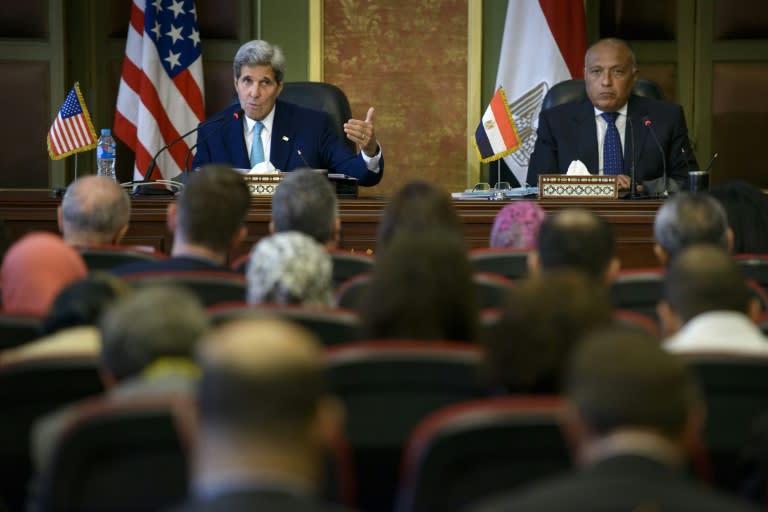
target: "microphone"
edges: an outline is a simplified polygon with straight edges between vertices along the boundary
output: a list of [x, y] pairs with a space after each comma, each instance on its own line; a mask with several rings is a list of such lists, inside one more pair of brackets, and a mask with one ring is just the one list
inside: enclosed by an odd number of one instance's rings
[[[156, 166], [156, 162], [161, 153], [167, 150], [172, 146], [182, 140], [189, 135], [199, 130], [201, 125], [199, 125], [169, 142], [159, 149], [154, 155], [144, 174], [144, 182], [150, 181], [153, 171]], [[223, 115], [210, 121], [213, 122], [218, 122], [224, 119]]]
[[308, 163], [304, 157], [302, 152], [301, 149], [297, 149], [297, 153], [300, 158], [307, 168], [311, 169], [312, 168]]
[[714, 162], [718, 156], [718, 153], [715, 153], [709, 162], [704, 172], [709, 172]]
[[241, 108], [232, 113], [231, 117], [227, 120], [225, 115], [220, 116], [210, 122], [218, 122], [226, 119], [226, 121], [222, 123], [207, 134], [188, 149], [184, 159], [184, 172], [189, 173], [189, 159], [194, 149], [213, 135], [219, 131], [225, 126], [235, 120], [239, 120], [243, 116], [244, 110]]
[[630, 137], [632, 149], [631, 157], [630, 170], [630, 199], [636, 199], [636, 189], [637, 185], [636, 180], [636, 152], [634, 132], [633, 120], [628, 114], [626, 120], [629, 125], [630, 129]]
[[685, 161], [687, 169], [687, 171], [690, 175], [691, 171], [692, 173], [689, 160], [688, 155], [684, 147], [685, 146], [681, 146], [681, 152]]
[[665, 154], [662, 146], [661, 145], [653, 128], [653, 121], [647, 116], [643, 116], [642, 121], [644, 126], [647, 127], [662, 156], [663, 174], [664, 190], [662, 196], [666, 198], [669, 194], [668, 191], [667, 174], [667, 170]]

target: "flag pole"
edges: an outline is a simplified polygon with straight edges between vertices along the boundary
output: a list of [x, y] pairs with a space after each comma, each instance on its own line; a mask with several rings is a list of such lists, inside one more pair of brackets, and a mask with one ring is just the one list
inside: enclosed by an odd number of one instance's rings
[[497, 181], [496, 188], [499, 189], [500, 189], [501, 178], [500, 177], [500, 166], [501, 158], [496, 161], [497, 165]]
[[77, 180], [78, 176], [78, 153], [75, 153], [74, 156], [75, 157], [74, 164], [74, 180]]

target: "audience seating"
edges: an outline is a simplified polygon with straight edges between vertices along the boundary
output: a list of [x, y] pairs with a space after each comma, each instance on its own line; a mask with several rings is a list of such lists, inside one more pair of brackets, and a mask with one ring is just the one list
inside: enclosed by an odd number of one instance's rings
[[41, 317], [21, 315], [4, 314], [0, 312], [0, 351], [18, 346], [26, 342], [34, 340], [41, 336], [41, 332], [43, 320]]
[[482, 352], [478, 346], [463, 343], [396, 340], [369, 340], [326, 348], [326, 364], [330, 372], [332, 390], [345, 403], [347, 415], [346, 433], [354, 454], [358, 478], [358, 502], [360, 509], [372, 512], [391, 510], [396, 485], [400, 453], [409, 432], [427, 414], [447, 405], [487, 395], [479, 374]]
[[555, 396], [521, 396], [515, 397], [493, 398], [464, 402], [438, 410], [421, 421], [412, 432], [403, 454], [396, 512], [458, 512], [470, 504], [493, 495], [509, 491], [516, 486], [566, 470], [571, 466], [569, 451], [560, 429], [561, 399]]
[[248, 264], [250, 260], [250, 253], [246, 253], [239, 256], [233, 260], [230, 264], [231, 269], [242, 274], [246, 274], [247, 272]]
[[269, 304], [251, 305], [244, 302], [233, 302], [231, 303], [222, 303], [208, 308], [213, 323], [217, 324], [239, 317], [262, 314], [275, 315], [288, 318], [302, 325], [317, 335], [326, 346], [356, 341], [360, 339], [361, 333], [361, 321], [355, 312], [341, 308], [329, 308], [307, 307], [296, 305], [273, 305]]
[[665, 272], [664, 268], [650, 268], [646, 269], [620, 270], [618, 277], [611, 285], [610, 292], [613, 304], [616, 308], [635, 312], [654, 319], [658, 321], [656, 307], [662, 295]]
[[469, 258], [473, 272], [494, 273], [502, 276], [508, 279], [515, 280], [525, 277], [528, 273], [528, 263], [527, 263], [529, 251], [525, 250], [508, 249], [500, 248], [478, 248], [470, 251]]
[[742, 478], [742, 451], [748, 442], [752, 425], [758, 416], [768, 411], [768, 357], [722, 352], [685, 353], [683, 356], [697, 375], [706, 405], [706, 419], [704, 435], [704, 444], [711, 458], [714, 483], [728, 490], [736, 491]]
[[734, 257], [737, 263], [740, 267], [746, 278], [754, 280], [758, 284], [763, 287], [768, 287], [768, 254], [744, 254], [736, 254]]
[[77, 511], [82, 512], [110, 511], [115, 512], [153, 512], [183, 501], [187, 494], [188, 484], [188, 448], [192, 439], [190, 420], [192, 404], [188, 397], [177, 395], [153, 396], [114, 399], [100, 397], [82, 404], [63, 432], [56, 446], [51, 466], [41, 478], [36, 501], [41, 512]]
[[211, 306], [217, 303], [239, 301], [244, 301], [246, 297], [246, 282], [244, 276], [225, 271], [165, 271], [161, 272], [147, 272], [127, 275], [123, 278], [133, 286], [155, 286], [162, 285], [166, 286], [173, 285], [189, 289], [198, 297], [205, 306]]
[[332, 276], [334, 288], [337, 288], [340, 284], [353, 277], [361, 274], [370, 273], [373, 269], [375, 259], [368, 255], [357, 253], [353, 253], [347, 250], [337, 249], [329, 249], [329, 253], [331, 257], [333, 265]]
[[103, 392], [103, 386], [98, 373], [98, 359], [93, 356], [68, 356], [38, 357], [12, 363], [0, 363], [0, 495], [7, 502], [11, 511], [23, 510], [27, 492], [27, 485], [32, 472], [30, 453], [30, 430], [35, 420], [67, 404]]
[[101, 270], [106, 271], [118, 266], [131, 263], [140, 262], [155, 261], [169, 258], [164, 253], [139, 250], [130, 246], [112, 245], [101, 245], [97, 246], [81, 246], [77, 248], [87, 267], [90, 272]]
[[336, 305], [340, 307], [356, 311], [360, 310], [362, 298], [369, 283], [371, 278], [371, 274], [360, 274], [345, 281], [338, 286], [336, 292]]
[[613, 320], [619, 325], [640, 329], [656, 337], [660, 336], [660, 329], [658, 324], [654, 318], [632, 311], [617, 309], [613, 311]]

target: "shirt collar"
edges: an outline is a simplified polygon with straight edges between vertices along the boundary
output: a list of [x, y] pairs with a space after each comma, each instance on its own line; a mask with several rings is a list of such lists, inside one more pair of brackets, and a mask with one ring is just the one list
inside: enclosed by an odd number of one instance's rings
[[[276, 103], [269, 113], [261, 121], [267, 133], [271, 133], [273, 124], [276, 105]], [[248, 133], [252, 133], [255, 125], [257, 121], [252, 119], [247, 116], [244, 116]]]
[[[620, 115], [627, 116], [628, 106], [628, 102], [627, 102], [619, 109], [617, 111]], [[600, 110], [595, 107], [593, 107], [594, 109], [595, 117], [600, 117], [602, 113], [604, 113], [605, 112]]]

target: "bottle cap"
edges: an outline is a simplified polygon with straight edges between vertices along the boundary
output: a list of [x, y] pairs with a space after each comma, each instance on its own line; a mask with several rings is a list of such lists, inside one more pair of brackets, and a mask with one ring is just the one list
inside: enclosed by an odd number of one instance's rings
[[102, 128], [101, 131], [101, 135], [111, 135], [111, 129], [109, 128]]

